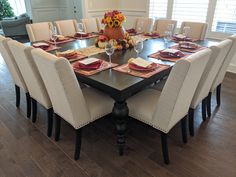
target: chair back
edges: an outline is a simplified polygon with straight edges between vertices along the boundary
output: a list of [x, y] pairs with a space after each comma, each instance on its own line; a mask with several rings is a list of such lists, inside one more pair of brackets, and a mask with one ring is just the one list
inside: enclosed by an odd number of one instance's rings
[[84, 26], [84, 31], [87, 33], [95, 32], [99, 32], [100, 28], [99, 26], [99, 22], [97, 18], [90, 18], [86, 19], [81, 19], [82, 22]]
[[167, 134], [171, 128], [185, 116], [187, 115], [189, 108], [191, 102], [195, 91], [203, 72], [210, 57], [211, 53], [211, 49], [206, 49], [189, 56], [185, 59], [180, 60], [174, 65], [168, 78], [161, 94], [157, 105], [156, 110], [153, 115], [153, 126], [158, 125], [158, 130], [162, 126], [161, 130]]
[[16, 41], [12, 40], [8, 42], [9, 47], [13, 55], [26, 84], [27, 87], [31, 97], [33, 98], [47, 109], [51, 108], [52, 106], [46, 89], [37, 67], [32, 57], [31, 50], [33, 49], [32, 47], [28, 47]]
[[187, 22], [182, 22], [180, 30], [180, 33], [183, 33], [183, 28], [186, 26], [190, 27], [190, 31], [189, 36], [190, 37], [197, 40], [204, 40], [206, 35], [208, 25], [207, 23], [193, 22], [189, 22], [185, 21]]
[[200, 102], [207, 97], [209, 93], [214, 80], [224, 60], [232, 45], [232, 41], [228, 39], [227, 39], [214, 46], [210, 47], [211, 51], [212, 49], [212, 54], [210, 58], [204, 71], [195, 93], [191, 104], [191, 108], [195, 109]]
[[53, 106], [54, 112], [60, 116], [66, 121], [70, 124], [76, 129], [77, 129], [90, 122], [91, 117], [84, 98], [83, 94], [76, 77], [74, 72], [68, 60], [64, 58], [59, 58], [40, 49], [32, 49], [32, 55], [41, 75]]
[[0, 35], [0, 52], [8, 67], [10, 73], [14, 81], [15, 85], [19, 86], [22, 89], [26, 92], [28, 92], [28, 90], [26, 86], [25, 82], [21, 73], [16, 62], [14, 57], [11, 52], [7, 44], [8, 41], [12, 41], [11, 40], [10, 38], [6, 38]]
[[232, 40], [232, 46], [224, 60], [220, 68], [218, 73], [217, 74], [211, 87], [211, 92], [213, 92], [216, 88], [216, 87], [222, 83], [224, 78], [227, 71], [227, 69], [230, 63], [235, 56], [236, 52], [236, 35], [234, 35], [228, 38], [231, 40]]
[[139, 17], [141, 18], [137, 18], [135, 22], [134, 27], [136, 30], [136, 31], [141, 32], [148, 32], [152, 31], [153, 23], [153, 19], [151, 18], [143, 17]]
[[51, 37], [50, 30], [52, 27], [53, 26], [51, 22], [43, 22], [39, 23], [27, 24], [26, 26], [27, 32], [31, 43], [32, 42], [45, 40], [49, 40]]
[[56, 26], [59, 34], [65, 36], [74, 36], [75, 34], [78, 30], [77, 21], [73, 19], [74, 20], [67, 20], [55, 21]]
[[158, 32], [161, 37], [164, 36], [165, 32], [166, 31], [169, 24], [173, 24], [174, 27], [173, 28], [172, 34], [174, 34], [177, 22], [176, 20], [166, 19], [158, 19], [157, 21], [156, 19], [153, 30], [154, 31]]

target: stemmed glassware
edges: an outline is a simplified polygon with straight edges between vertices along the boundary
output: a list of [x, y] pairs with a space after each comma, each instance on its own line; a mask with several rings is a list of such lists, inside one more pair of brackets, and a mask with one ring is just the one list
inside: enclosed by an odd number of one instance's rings
[[80, 33], [80, 39], [82, 39], [82, 32], [84, 31], [84, 27], [83, 23], [78, 23], [78, 29]]
[[141, 22], [138, 22], [137, 27], [137, 32], [139, 33], [143, 33], [144, 26], [144, 22], [143, 21], [139, 21]]
[[135, 40], [134, 43], [134, 49], [137, 54], [137, 58], [139, 54], [139, 52], [140, 54], [143, 49], [143, 40]]
[[51, 26], [50, 31], [51, 35], [50, 33], [51, 37], [52, 41], [53, 40], [55, 47], [56, 47], [57, 34], [57, 30], [55, 26]]
[[167, 31], [171, 32], [171, 33], [173, 36], [174, 24], [168, 24], [167, 27]]
[[172, 37], [172, 32], [170, 31], [165, 31], [164, 34], [164, 38], [163, 38], [166, 45], [166, 47], [168, 47], [168, 43], [171, 41]]
[[109, 57], [109, 65], [112, 66], [111, 59], [111, 57], [114, 52], [115, 48], [114, 49], [114, 44], [111, 42], [107, 42], [105, 45], [105, 51], [106, 53]]
[[183, 35], [187, 37], [189, 37], [189, 35], [191, 28], [188, 26], [184, 26], [183, 29]]

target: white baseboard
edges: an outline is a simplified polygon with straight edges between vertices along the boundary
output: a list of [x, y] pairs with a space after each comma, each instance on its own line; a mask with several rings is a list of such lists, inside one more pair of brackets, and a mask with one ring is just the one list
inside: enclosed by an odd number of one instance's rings
[[229, 72], [236, 73], [236, 65], [234, 64], [230, 64], [227, 71]]

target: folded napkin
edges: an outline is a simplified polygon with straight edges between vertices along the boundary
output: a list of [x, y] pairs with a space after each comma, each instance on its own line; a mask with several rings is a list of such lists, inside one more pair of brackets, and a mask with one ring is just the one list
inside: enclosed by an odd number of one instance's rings
[[168, 58], [180, 58], [185, 56], [180, 50], [174, 49], [166, 49], [164, 50], [163, 50], [159, 52], [161, 57]]
[[[56, 42], [68, 40], [69, 38], [62, 35], [56, 35]], [[49, 39], [52, 41], [53, 41], [53, 39]]]
[[136, 35], [137, 31], [133, 28], [129, 29], [127, 29], [126, 32], [131, 33], [135, 33]]
[[153, 37], [159, 37], [160, 36], [159, 33], [155, 32], [149, 32], [151, 33], [147, 33], [143, 34], [146, 36]]
[[74, 64], [74, 68], [79, 69], [88, 69], [93, 70], [91, 69], [96, 69], [100, 68], [101, 65], [103, 61], [99, 59], [95, 58], [90, 58], [86, 59], [83, 60], [79, 61], [78, 61]]
[[128, 63], [132, 65], [135, 65], [136, 67], [143, 68], [147, 68], [152, 67], [153, 62], [147, 61], [139, 57], [137, 58], [133, 58], [129, 59]]
[[173, 35], [173, 39], [179, 41], [192, 41], [192, 38], [190, 38], [182, 34], [179, 34], [174, 36]]
[[200, 47], [198, 44], [191, 42], [186, 41], [182, 41], [180, 42], [179, 43], [179, 48], [192, 49], [196, 49]]
[[58, 52], [55, 54], [59, 57], [64, 57], [68, 59], [72, 59], [78, 57], [78, 52], [74, 50], [67, 50], [62, 52]]
[[48, 49], [50, 46], [50, 44], [43, 42], [36, 42], [38, 43], [33, 43], [32, 46], [36, 48], [40, 48], [44, 50]]
[[87, 37], [91, 34], [88, 33], [82, 32], [76, 32], [75, 37]]

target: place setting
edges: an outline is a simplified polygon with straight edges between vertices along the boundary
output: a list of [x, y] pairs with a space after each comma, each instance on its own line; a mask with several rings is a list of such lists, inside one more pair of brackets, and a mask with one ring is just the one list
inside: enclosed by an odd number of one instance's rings
[[195, 53], [202, 50], [208, 48], [203, 46], [202, 46], [196, 43], [187, 41], [180, 41], [178, 44], [171, 47], [169, 48], [176, 49], [177, 49], [181, 51], [191, 53]]
[[55, 50], [62, 48], [61, 47], [53, 45], [47, 42], [43, 41], [41, 42], [35, 42], [31, 44], [33, 46], [31, 47], [38, 48], [39, 48], [47, 52], [49, 52]]
[[73, 37], [72, 35], [72, 39], [73, 38], [81, 40], [84, 39], [88, 39], [98, 37], [98, 34], [92, 33], [90, 33], [84, 32], [84, 27], [83, 23], [78, 23], [78, 30]]
[[79, 60], [86, 58], [87, 58], [87, 56], [82, 54], [82, 53], [76, 50], [69, 49], [71, 50], [61, 51], [56, 51], [55, 55], [58, 57], [63, 57], [67, 59], [67, 60], [71, 62]]

